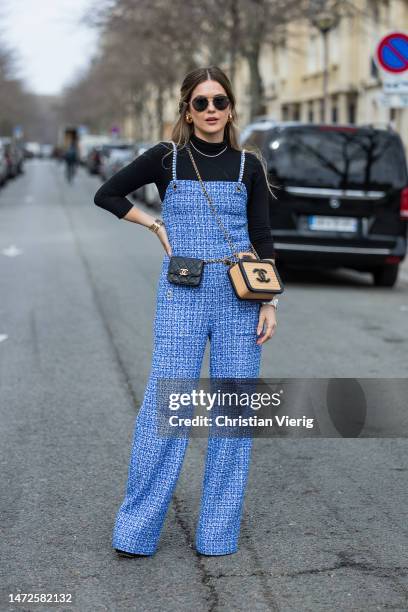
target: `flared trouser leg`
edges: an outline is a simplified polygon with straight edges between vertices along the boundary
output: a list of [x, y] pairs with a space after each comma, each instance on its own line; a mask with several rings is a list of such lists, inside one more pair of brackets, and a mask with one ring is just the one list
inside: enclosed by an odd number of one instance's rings
[[[209, 435], [204, 474], [199, 519], [196, 534], [196, 549], [203, 554], [214, 555], [230, 554], [237, 551], [245, 490], [249, 471], [252, 443], [252, 437], [221, 437], [216, 428], [213, 435]], [[259, 313], [259, 305], [238, 301], [230, 293], [231, 289], [228, 285], [224, 292], [224, 298], [214, 304], [210, 330], [210, 376], [216, 380], [223, 378], [251, 378], [256, 379], [259, 375], [261, 352], [261, 346], [256, 344], [256, 330]], [[228, 316], [223, 315], [227, 308]]]
[[154, 344], [151, 370], [141, 406], [135, 424], [125, 497], [118, 511], [115, 522], [112, 541], [113, 547], [129, 552], [150, 555], [156, 551], [167, 511], [182, 465], [188, 443], [188, 437], [165, 437], [158, 434], [158, 410], [156, 393], [159, 379], [198, 379], [208, 336], [208, 324], [209, 314], [204, 288], [175, 287], [168, 283], [163, 272], [159, 284], [154, 330]]
[[150, 415], [153, 409], [150, 404], [153, 393], [154, 381], [150, 378], [143, 405], [136, 421], [125, 498], [117, 514], [112, 542], [114, 547], [125, 551], [149, 555], [155, 552], [170, 500], [179, 475], [188, 442], [188, 438], [161, 438], [157, 436], [156, 430]]

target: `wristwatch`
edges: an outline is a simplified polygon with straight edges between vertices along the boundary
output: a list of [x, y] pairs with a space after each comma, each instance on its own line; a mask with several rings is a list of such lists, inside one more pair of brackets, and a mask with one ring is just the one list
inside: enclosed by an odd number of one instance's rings
[[278, 305], [278, 299], [275, 295], [275, 297], [269, 301], [263, 302], [262, 301], [262, 305], [269, 304], [275, 307], [275, 311], [277, 309]]

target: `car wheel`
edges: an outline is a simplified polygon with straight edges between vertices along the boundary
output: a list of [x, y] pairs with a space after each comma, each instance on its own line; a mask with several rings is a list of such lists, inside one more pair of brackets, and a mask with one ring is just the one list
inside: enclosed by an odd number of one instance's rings
[[373, 273], [374, 281], [374, 285], [381, 287], [393, 287], [397, 280], [399, 268], [399, 264], [389, 264], [376, 268]]

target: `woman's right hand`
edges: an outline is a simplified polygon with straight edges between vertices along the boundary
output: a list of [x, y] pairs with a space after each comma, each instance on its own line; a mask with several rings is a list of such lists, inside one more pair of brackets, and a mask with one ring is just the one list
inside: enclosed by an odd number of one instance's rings
[[159, 229], [157, 233], [157, 235], [164, 248], [164, 249], [168, 256], [171, 256], [172, 252], [171, 246], [169, 242], [167, 232], [164, 224]]

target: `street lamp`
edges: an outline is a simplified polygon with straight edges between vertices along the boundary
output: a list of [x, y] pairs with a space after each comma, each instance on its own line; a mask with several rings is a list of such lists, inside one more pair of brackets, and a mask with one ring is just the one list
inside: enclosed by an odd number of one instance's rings
[[328, 36], [329, 32], [335, 28], [339, 24], [340, 16], [334, 4], [331, 8], [326, 8], [324, 5], [328, 3], [323, 0], [310, 0], [310, 20], [313, 26], [317, 28], [323, 37], [323, 121], [327, 123], [328, 97], [329, 57]]

